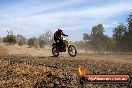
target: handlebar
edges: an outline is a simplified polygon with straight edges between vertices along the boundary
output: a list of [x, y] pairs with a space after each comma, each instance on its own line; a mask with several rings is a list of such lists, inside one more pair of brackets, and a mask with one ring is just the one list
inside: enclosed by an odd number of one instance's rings
[[63, 35], [67, 37], [69, 36], [67, 35]]

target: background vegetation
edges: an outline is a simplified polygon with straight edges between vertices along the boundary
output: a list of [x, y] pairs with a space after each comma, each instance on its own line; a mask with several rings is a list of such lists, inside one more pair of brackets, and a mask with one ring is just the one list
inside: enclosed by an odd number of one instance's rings
[[[97, 52], [131, 52], [132, 50], [132, 13], [130, 13], [130, 14], [126, 20], [126, 22], [124, 23], [119, 23], [113, 30], [113, 35], [110, 37], [104, 34], [105, 28], [104, 30], [103, 24], [99, 24], [92, 27], [91, 32], [90, 34], [86, 33], [83, 34], [83, 40], [81, 41], [75, 41], [74, 43], [78, 49], [84, 49], [86, 52], [86, 54], [88, 50], [91, 50]], [[52, 46], [51, 45], [53, 41], [53, 35], [51, 31], [48, 31], [40, 35], [38, 38], [34, 37], [27, 39], [22, 35], [18, 34], [19, 35], [14, 35], [12, 31], [7, 31], [7, 36], [3, 38], [0, 38], [0, 42], [2, 42], [2, 39], [5, 44], [17, 44], [21, 46], [24, 45], [28, 45], [30, 47], [40, 48], [44, 48], [47, 44], [48, 45]]]
[[104, 34], [104, 29], [103, 24], [99, 24], [93, 27], [92, 28], [91, 34], [85, 33], [83, 35], [83, 41], [79, 41], [74, 43], [77, 45], [77, 48], [79, 44], [80, 46], [78, 47], [83, 48], [86, 50], [87, 53], [87, 49], [88, 49], [99, 52], [107, 52], [105, 51], [114, 52], [131, 52], [132, 50], [132, 13], [130, 13], [129, 17], [128, 17], [126, 22], [127, 24], [126, 26], [125, 23], [119, 23], [119, 25], [118, 25], [113, 29], [113, 33], [112, 37], [110, 37]]

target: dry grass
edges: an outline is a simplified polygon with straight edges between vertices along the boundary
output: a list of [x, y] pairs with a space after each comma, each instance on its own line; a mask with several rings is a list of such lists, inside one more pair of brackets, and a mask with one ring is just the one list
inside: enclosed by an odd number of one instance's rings
[[38, 66], [34, 66], [26, 64], [11, 64], [8, 62], [4, 60], [0, 60], [0, 87], [3, 88], [16, 88], [14, 87], [19, 88], [32, 88], [32, 87], [34, 84], [35, 83], [40, 79], [41, 79], [45, 76], [43, 75], [46, 75], [49, 70], [49, 68], [45, 67]]
[[5, 47], [2, 45], [0, 45], [0, 54], [7, 54], [8, 52], [6, 48], [7, 47]]
[[[80, 54], [76, 56], [78, 57], [72, 57], [61, 55], [57, 58], [53, 57], [42, 57], [22, 56], [13, 55], [4, 56], [0, 56], [0, 88], [78, 88], [77, 81], [77, 79], [76, 81], [78, 75], [77, 70], [78, 66], [81, 65], [85, 67], [86, 69], [86, 73], [89, 74], [129, 74], [132, 78], [132, 55], [124, 54], [125, 55], [117, 54], [102, 54], [92, 53], [90, 54]], [[103, 85], [105, 84], [100, 85], [96, 84], [97, 85], [89, 84], [88, 84], [86, 88], [128, 88], [127, 86], [122, 84], [120, 85]]]

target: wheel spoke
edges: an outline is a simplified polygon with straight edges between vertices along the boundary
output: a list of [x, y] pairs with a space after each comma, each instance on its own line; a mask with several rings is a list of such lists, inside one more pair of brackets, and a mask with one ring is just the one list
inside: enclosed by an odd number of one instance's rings
[[59, 54], [58, 48], [57, 50], [54, 46], [54, 48], [52, 48], [52, 54], [57, 57]]
[[76, 56], [76, 48], [74, 46], [70, 46], [69, 49], [69, 51], [68, 51], [71, 57], [72, 56]]

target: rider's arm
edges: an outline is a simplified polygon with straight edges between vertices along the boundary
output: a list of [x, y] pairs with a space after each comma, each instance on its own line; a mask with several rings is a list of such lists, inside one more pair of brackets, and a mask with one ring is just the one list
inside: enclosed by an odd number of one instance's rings
[[63, 35], [66, 36], [68, 37], [68, 35]]
[[65, 36], [69, 36], [67, 35], [62, 32], [61, 31], [61, 35]]

